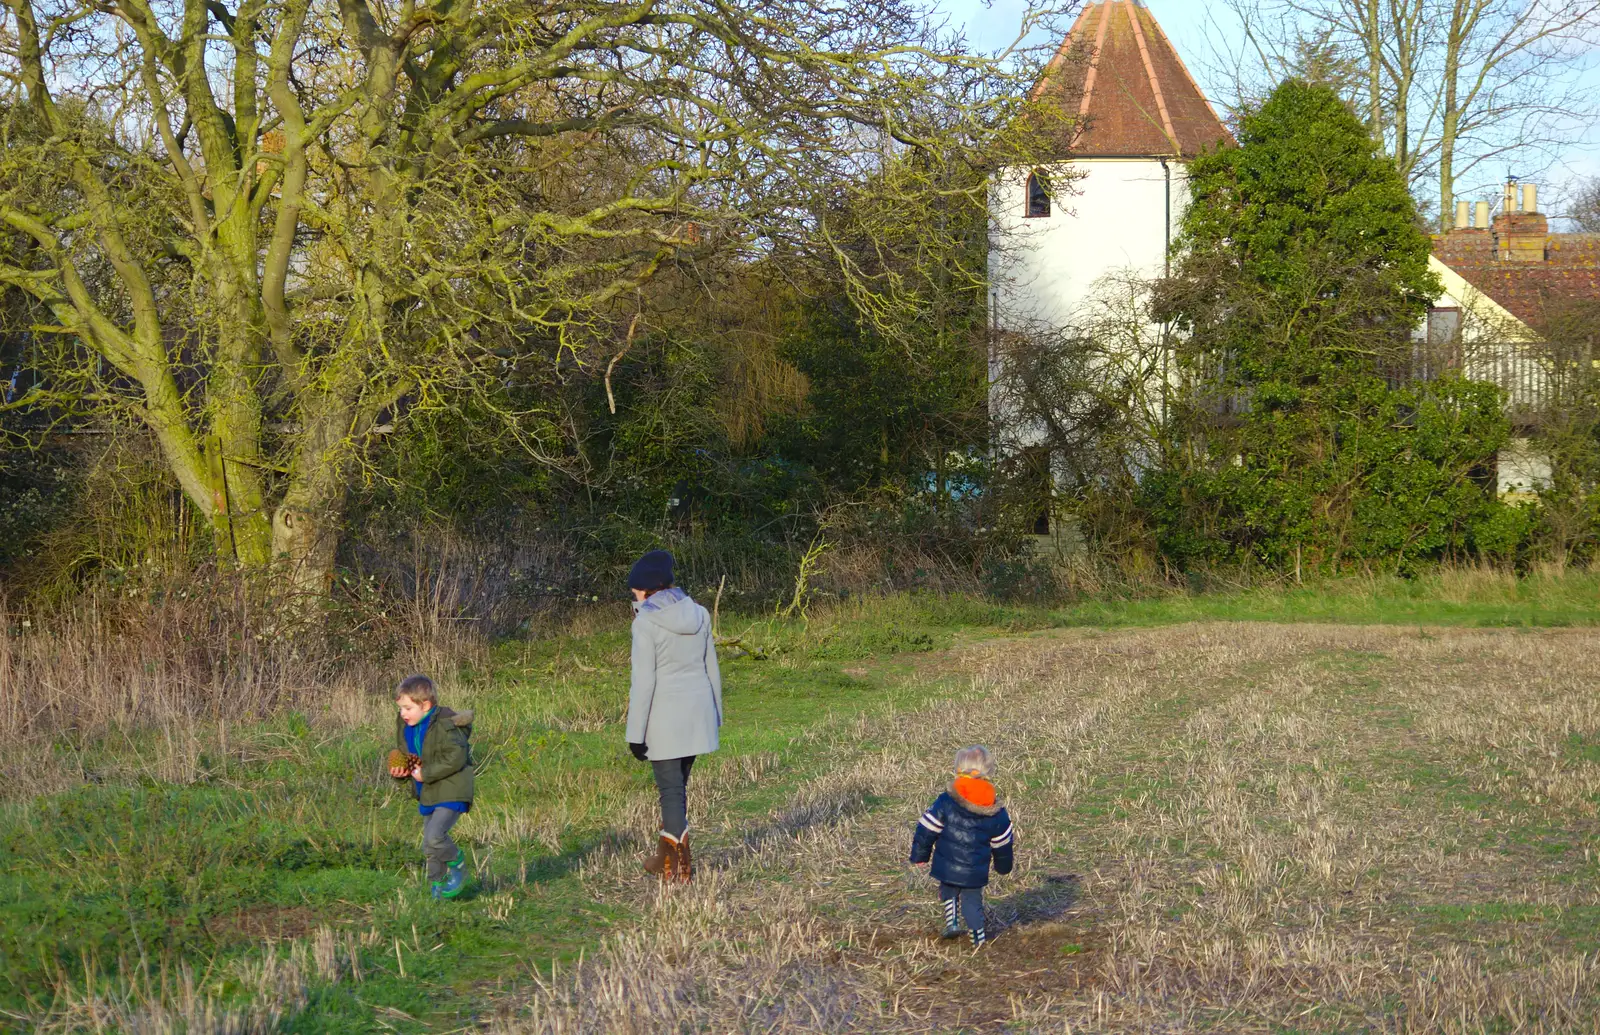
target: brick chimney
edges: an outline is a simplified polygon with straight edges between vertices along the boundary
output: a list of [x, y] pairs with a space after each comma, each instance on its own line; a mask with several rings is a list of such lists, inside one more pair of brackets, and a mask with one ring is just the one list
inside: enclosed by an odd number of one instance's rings
[[1534, 185], [1524, 184], [1519, 192], [1516, 181], [1507, 181], [1502, 211], [1494, 217], [1492, 225], [1496, 257], [1503, 262], [1546, 262], [1549, 241], [1549, 224], [1546, 215], [1535, 211], [1537, 193]]
[[1460, 262], [1480, 263], [1493, 261], [1495, 254], [1495, 242], [1490, 230], [1489, 203], [1485, 201], [1471, 202], [1461, 201], [1456, 204], [1455, 226], [1434, 238], [1434, 251], [1445, 263]]

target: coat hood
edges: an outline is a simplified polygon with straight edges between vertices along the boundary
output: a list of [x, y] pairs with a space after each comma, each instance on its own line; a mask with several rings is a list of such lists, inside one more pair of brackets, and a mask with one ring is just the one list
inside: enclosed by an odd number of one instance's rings
[[439, 711], [438, 717], [443, 720], [447, 720], [457, 727], [468, 728], [472, 725], [474, 718], [474, 711], [470, 709], [453, 710], [442, 706], [437, 706]]
[[646, 620], [670, 633], [678, 635], [695, 635], [702, 631], [710, 618], [704, 609], [685, 594], [674, 601], [658, 606], [648, 606], [659, 597], [675, 591], [670, 589], [654, 595], [638, 609], [636, 620]]
[[987, 805], [980, 805], [970, 800], [957, 790], [956, 782], [952, 781], [947, 787], [949, 795], [959, 807], [966, 811], [982, 816], [993, 816], [1000, 812], [1003, 807], [1003, 803], [997, 794], [993, 804]]
[[[457, 727], [468, 730], [469, 734], [474, 718], [474, 711], [470, 709], [455, 710], [436, 703], [430, 714], [429, 722], [437, 721], [446, 722]], [[407, 727], [403, 719], [397, 716], [396, 720], [398, 732], [403, 742], [404, 732]]]

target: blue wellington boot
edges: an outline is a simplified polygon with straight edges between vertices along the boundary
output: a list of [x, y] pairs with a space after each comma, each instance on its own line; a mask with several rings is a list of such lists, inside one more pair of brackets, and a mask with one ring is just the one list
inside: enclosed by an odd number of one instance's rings
[[467, 882], [467, 876], [463, 867], [452, 865], [448, 870], [446, 881], [433, 885], [436, 896], [443, 898], [455, 898], [461, 893]]

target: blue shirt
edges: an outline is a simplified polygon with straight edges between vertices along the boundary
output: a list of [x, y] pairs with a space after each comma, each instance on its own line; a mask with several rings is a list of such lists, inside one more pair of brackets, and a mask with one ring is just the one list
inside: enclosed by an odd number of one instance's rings
[[[405, 731], [406, 742], [410, 752], [420, 758], [427, 729], [438, 708], [430, 707], [417, 724], [407, 727]], [[463, 814], [470, 810], [470, 803], [458, 802], [445, 802], [434, 805], [424, 805], [420, 803], [422, 781], [414, 779], [414, 788], [419, 801], [419, 813], [424, 816], [430, 815], [436, 808], [449, 808]]]

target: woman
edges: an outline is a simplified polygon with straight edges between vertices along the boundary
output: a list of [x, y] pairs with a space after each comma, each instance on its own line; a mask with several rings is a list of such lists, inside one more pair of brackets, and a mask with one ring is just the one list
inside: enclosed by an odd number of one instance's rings
[[687, 838], [687, 783], [695, 757], [717, 750], [722, 714], [721, 683], [709, 613], [674, 584], [673, 559], [665, 550], [648, 552], [633, 565], [628, 578], [635, 612], [632, 628], [632, 673], [627, 730], [629, 748], [638, 760], [651, 762], [659, 794], [662, 820], [656, 851], [644, 864], [647, 872], [661, 876], [664, 881], [690, 881], [693, 865]]

